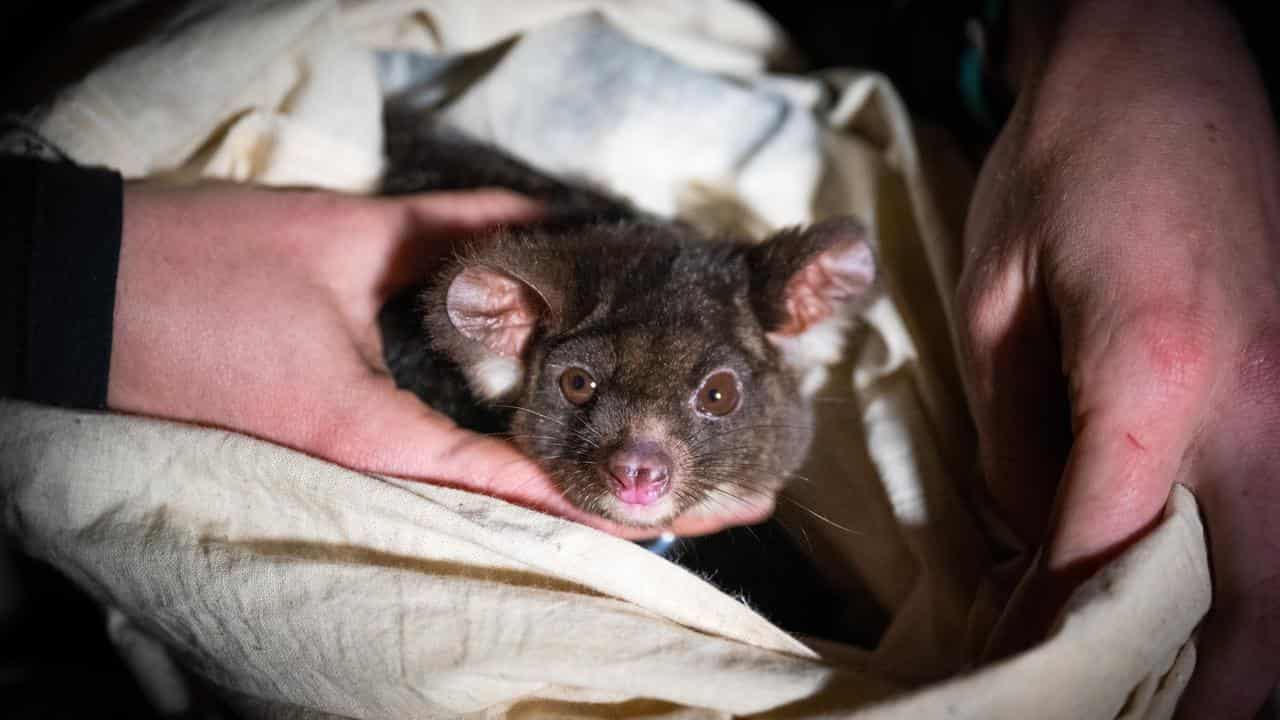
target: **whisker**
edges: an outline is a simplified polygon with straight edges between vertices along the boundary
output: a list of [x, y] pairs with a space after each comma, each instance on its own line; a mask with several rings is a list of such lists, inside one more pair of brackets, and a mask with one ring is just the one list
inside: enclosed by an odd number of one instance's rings
[[562, 446], [565, 445], [562, 438], [558, 436], [548, 435], [543, 435], [524, 433], [510, 433], [507, 438], [514, 440], [524, 439], [529, 440], [544, 440], [559, 444]]
[[524, 412], [534, 416], [557, 424], [563, 426], [567, 425], [564, 421], [556, 419], [523, 406], [507, 404], [494, 405], [494, 407], [514, 410]]
[[784, 522], [781, 517], [775, 515], [772, 519], [785, 533], [794, 539], [798, 533], [803, 542], [804, 547], [808, 554], [812, 555], [815, 549], [811, 539], [802, 523], [794, 527]]
[[[751, 504], [749, 500], [726, 490], [721, 487], [708, 487], [703, 490], [710, 492], [714, 492], [734, 500], [741, 504], [747, 505]], [[707, 495], [708, 499], [713, 496]]]
[[779, 494], [778, 498], [788, 501], [800, 509], [820, 520], [836, 528], [848, 533], [856, 535], [865, 535], [865, 533], [845, 526], [830, 519], [791, 497], [784, 494]]
[[[603, 440], [603, 434], [589, 422], [583, 422], [577, 427], [573, 427], [563, 420], [557, 419], [523, 406], [512, 404], [500, 404], [495, 407], [513, 410], [526, 413], [533, 416], [553, 423], [568, 430], [578, 439], [594, 448], [599, 448], [599, 442]], [[591, 432], [592, 436], [585, 435], [583, 430]]]

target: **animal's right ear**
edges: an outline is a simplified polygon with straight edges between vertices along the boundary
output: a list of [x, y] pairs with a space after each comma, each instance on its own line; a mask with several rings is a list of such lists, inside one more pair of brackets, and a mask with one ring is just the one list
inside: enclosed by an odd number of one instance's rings
[[479, 343], [495, 355], [512, 358], [521, 358], [539, 321], [549, 310], [547, 302], [532, 285], [503, 271], [483, 266], [469, 266], [458, 273], [449, 284], [446, 294], [446, 312], [451, 325], [465, 337]]
[[429, 310], [427, 320], [434, 344], [460, 366], [477, 395], [486, 400], [497, 400], [515, 394], [524, 378], [526, 352], [540, 324], [548, 321], [556, 312], [551, 299], [531, 281], [520, 277], [510, 271], [481, 263], [462, 265], [443, 288], [436, 289], [435, 302], [428, 302]]
[[842, 315], [847, 308], [857, 306], [870, 292], [876, 279], [876, 263], [866, 230], [855, 218], [843, 216], [829, 219], [808, 227], [782, 231], [749, 251], [748, 260], [753, 273], [754, 302], [761, 319], [769, 333], [779, 338], [797, 338]]
[[802, 394], [813, 394], [825, 380], [827, 367], [843, 356], [846, 329], [854, 314], [872, 293], [876, 276], [876, 263], [867, 232], [861, 223], [851, 217], [835, 217], [805, 228], [782, 231], [749, 251], [747, 258], [752, 271], [753, 302], [768, 339], [779, 351], [784, 362], [800, 375]]

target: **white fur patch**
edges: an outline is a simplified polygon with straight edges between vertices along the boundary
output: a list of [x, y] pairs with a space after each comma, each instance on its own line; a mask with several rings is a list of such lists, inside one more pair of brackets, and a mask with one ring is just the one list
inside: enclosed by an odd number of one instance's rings
[[474, 390], [485, 399], [492, 400], [501, 398], [516, 389], [520, 381], [523, 370], [522, 364], [518, 359], [501, 355], [492, 355], [468, 367], [468, 376]]
[[800, 392], [803, 397], [813, 397], [825, 383], [828, 375], [827, 367], [842, 360], [845, 347], [845, 337], [851, 320], [842, 313], [836, 313], [826, 319], [815, 324], [805, 331], [795, 336], [788, 336], [772, 333], [768, 337], [780, 350], [783, 361], [800, 372]]

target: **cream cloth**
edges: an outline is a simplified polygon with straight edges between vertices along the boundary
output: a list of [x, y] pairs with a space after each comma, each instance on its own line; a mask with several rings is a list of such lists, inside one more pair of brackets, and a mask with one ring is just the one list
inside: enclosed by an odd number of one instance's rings
[[786, 41], [765, 17], [737, 2], [470, 1], [211, 3], [94, 71], [50, 106], [39, 129], [77, 161], [118, 167], [128, 176], [209, 177], [367, 192], [380, 173], [379, 80], [394, 88], [415, 80], [411, 50], [445, 56], [505, 45], [479, 77], [442, 74], [446, 118], [546, 170], [594, 181], [646, 207], [714, 226], [732, 222], [760, 229], [851, 211], [874, 228], [888, 292], [869, 309], [852, 351], [824, 388], [818, 446], [780, 509], [821, 561], [859, 576], [893, 619], [875, 651], [802, 643], [676, 566], [592, 530], [459, 491], [369, 478], [249, 438], [151, 421], [4, 404], [2, 446], [4, 519], [30, 552], [51, 561], [114, 610], [111, 628], [162, 707], [182, 708], [187, 698], [170, 658], [229, 690], [260, 715], [287, 715], [302, 710], [359, 717], [630, 717], [815, 716], [860, 710], [857, 717], [1119, 717], [1167, 717], [1195, 662], [1190, 635], [1210, 603], [1203, 535], [1189, 493], [1175, 492], [1164, 524], [1080, 591], [1052, 640], [1011, 661], [964, 676], [1005, 600], [993, 590], [988, 539], [963, 490], [974, 482], [972, 436], [956, 374], [948, 317], [958, 267], [957, 244], [930, 197], [907, 115], [888, 82], [875, 74], [831, 73], [819, 80], [765, 74], [770, 62], [787, 56]]

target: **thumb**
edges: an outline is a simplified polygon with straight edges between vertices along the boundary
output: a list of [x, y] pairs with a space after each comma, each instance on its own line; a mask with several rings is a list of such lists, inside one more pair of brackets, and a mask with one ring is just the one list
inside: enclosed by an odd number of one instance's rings
[[1027, 547], [1043, 542], [1056, 488], [1070, 443], [1069, 414], [1056, 342], [1044, 308], [1020, 254], [997, 249], [991, 262], [974, 263], [965, 271], [958, 288], [958, 306], [963, 314], [960, 337], [962, 376], [978, 435], [979, 451], [985, 486], [1000, 517]]
[[[1045, 564], [1049, 572], [1065, 571], [1075, 566], [1096, 568], [1157, 521], [1174, 481], [1178, 480], [1210, 401], [1213, 380], [1210, 338], [1177, 312], [1140, 310], [1121, 314], [1105, 328], [1081, 327], [1081, 333], [1065, 332], [1074, 394], [1072, 399], [1075, 441], [1058, 496]], [[1128, 307], [1151, 308], [1152, 303], [1132, 303]]]
[[541, 204], [527, 197], [508, 190], [486, 189], [487, 190], [440, 191], [383, 199], [382, 203], [405, 210], [407, 221], [416, 232], [430, 234], [463, 234], [478, 231], [497, 225], [533, 222], [543, 217], [546, 211]]
[[1036, 567], [1008, 608], [990, 644], [993, 653], [1002, 654], [1023, 648], [1044, 635], [1071, 591], [1158, 521], [1172, 486], [1179, 477], [1207, 397], [1208, 379], [1202, 341], [1176, 318], [1143, 312], [1121, 319], [1107, 332], [1077, 323], [1063, 328], [1071, 374], [1074, 441], [1055, 501], [1048, 537]]
[[[1031, 286], [1032, 273], [1020, 252], [995, 245], [990, 261], [969, 263], [958, 286], [957, 298], [963, 321], [959, 338], [962, 376], [977, 431], [983, 478], [992, 507], [1025, 548], [1037, 548], [1045, 542], [1055, 495], [1070, 444], [1069, 412], [1057, 347], [1038, 289]], [[988, 640], [986, 654], [997, 658], [1025, 648], [1041, 636], [1049, 618], [1039, 614], [1047, 604], [1042, 585], [1029, 585], [1020, 567], [1010, 567], [1008, 573], [1023, 574], [1024, 582], [1014, 591], [1007, 608]]]

